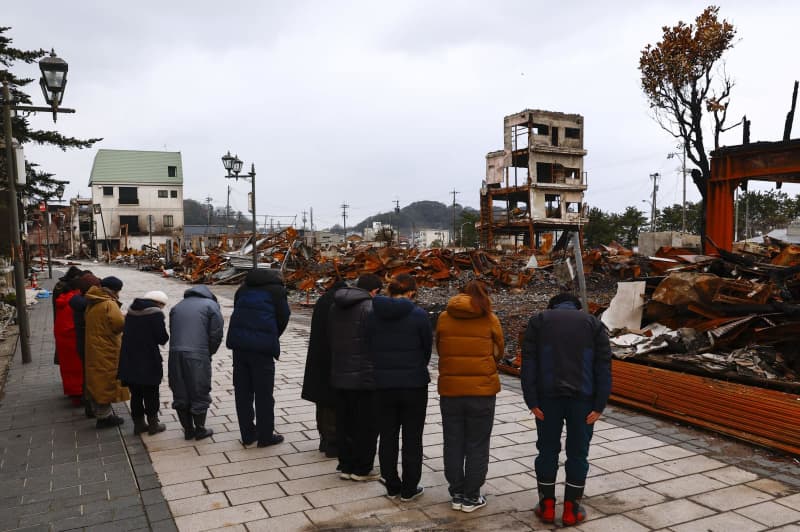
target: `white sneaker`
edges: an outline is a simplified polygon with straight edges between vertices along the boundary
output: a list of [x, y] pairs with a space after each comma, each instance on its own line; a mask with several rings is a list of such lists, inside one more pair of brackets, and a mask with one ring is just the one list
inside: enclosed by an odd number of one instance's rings
[[462, 502], [461, 509], [462, 513], [463, 512], [469, 513], [481, 508], [487, 504], [485, 497], [480, 495], [475, 499], [464, 498]]
[[378, 480], [382, 477], [380, 473], [370, 472], [364, 475], [352, 474], [348, 475], [350, 479], [356, 481], [371, 481]]

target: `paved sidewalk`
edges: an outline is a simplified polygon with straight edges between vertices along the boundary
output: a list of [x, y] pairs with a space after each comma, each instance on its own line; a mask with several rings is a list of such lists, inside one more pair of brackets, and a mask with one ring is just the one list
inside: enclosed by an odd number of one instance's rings
[[[18, 348], [10, 369], [4, 395], [0, 401], [0, 530], [62, 530], [75, 529], [98, 530], [176, 530], [164, 497], [145, 500], [139, 495], [142, 489], [159, 485], [141, 440], [130, 435], [130, 421], [118, 429], [95, 430], [94, 421], [84, 417], [83, 408], [74, 408], [63, 392], [58, 365], [53, 364], [54, 344], [51, 299], [41, 299], [30, 311], [32, 363], [22, 365]], [[127, 408], [124, 404], [114, 406], [117, 412], [129, 419]], [[54, 279], [63, 274], [54, 270]], [[43, 283], [49, 288], [55, 281]]]
[[[120, 488], [117, 496], [144, 512], [151, 506], [166, 515], [163, 497], [179, 531], [210, 530], [226, 526], [236, 530], [321, 530], [344, 529], [383, 530], [544, 530], [530, 511], [536, 501], [533, 462], [535, 455], [535, 423], [522, 402], [518, 380], [504, 377], [493, 432], [486, 507], [470, 514], [451, 511], [442, 468], [442, 430], [437, 397], [432, 383], [424, 441], [423, 496], [410, 503], [387, 499], [379, 482], [359, 483], [339, 479], [335, 471], [336, 462], [319, 453], [313, 405], [300, 399], [308, 331], [308, 316], [296, 311], [282, 342], [282, 356], [276, 367], [276, 427], [287, 439], [281, 446], [244, 449], [239, 442], [233, 395], [231, 354], [223, 346], [213, 360], [213, 403], [207, 424], [216, 431], [211, 439], [186, 442], [170, 407], [171, 394], [165, 382], [161, 389], [162, 417], [169, 430], [156, 436], [132, 437], [130, 419], [123, 425], [124, 449], [107, 432], [95, 431], [74, 411], [52, 407], [53, 426], [41, 428], [35, 420], [38, 411], [31, 405], [22, 425], [12, 425], [34, 442], [38, 431], [46, 431], [51, 462], [69, 447], [70, 467], [74, 467], [75, 453], [89, 440], [103, 467], [105, 445], [121, 464], [121, 456], [130, 456], [139, 486], [123, 477], [123, 467], [110, 468], [109, 481]], [[611, 407], [595, 428], [585, 502], [591, 518], [578, 529], [586, 531], [643, 531], [650, 530], [695, 531], [800, 530], [800, 470], [792, 459], [624, 409]], [[126, 282], [121, 296], [125, 304], [150, 289], [165, 290], [174, 305], [188, 286], [150, 273], [90, 265], [98, 276], [114, 273]], [[7, 457], [20, 454], [5, 442], [13, 440], [6, 399], [0, 408], [0, 440], [6, 448], [0, 466], [0, 494], [10, 487], [20, 488], [19, 482], [8, 487]], [[41, 386], [39, 406], [53, 407], [61, 396], [56, 366], [43, 366], [28, 375], [49, 374]], [[214, 287], [227, 322], [232, 311], [233, 287]], [[58, 422], [76, 427], [69, 438], [61, 437]], [[55, 480], [47, 494], [63, 489]], [[18, 385], [16, 364], [10, 377]], [[94, 502], [87, 500], [82, 508], [92, 509]], [[149, 475], [147, 456], [156, 475]], [[146, 455], [136, 450], [144, 442]], [[46, 511], [57, 512], [51, 504]]]

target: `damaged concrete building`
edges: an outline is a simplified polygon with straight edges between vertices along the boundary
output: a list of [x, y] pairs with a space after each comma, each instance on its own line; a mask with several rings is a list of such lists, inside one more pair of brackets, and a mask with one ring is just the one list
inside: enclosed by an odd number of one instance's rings
[[584, 124], [582, 115], [527, 109], [504, 118], [504, 149], [486, 154], [486, 179], [481, 189], [480, 236], [482, 246], [492, 249], [499, 246], [528, 247], [539, 247], [545, 234], [556, 236], [560, 233], [577, 230], [589, 220], [583, 199], [588, 185], [582, 162], [587, 153], [583, 146]]

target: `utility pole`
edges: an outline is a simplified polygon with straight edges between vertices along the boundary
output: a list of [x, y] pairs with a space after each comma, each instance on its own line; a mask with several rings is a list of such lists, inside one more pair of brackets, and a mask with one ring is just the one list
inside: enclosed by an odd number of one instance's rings
[[682, 234], [685, 234], [687, 229], [686, 218], [686, 150], [684, 145], [682, 152]]
[[346, 224], [347, 214], [347, 210], [350, 206], [348, 204], [344, 203], [340, 206], [342, 209], [343, 226], [344, 234], [344, 241], [346, 245], [347, 243]]
[[651, 232], [655, 232], [656, 217], [657, 209], [656, 202], [658, 187], [658, 179], [660, 178], [660, 174], [656, 172], [657, 173], [653, 173], [649, 176], [653, 181], [653, 186], [651, 208]]
[[456, 195], [460, 193], [454, 189], [454, 190], [450, 191], [453, 196], [453, 227], [450, 239], [450, 243], [452, 244], [453, 243], [453, 239], [456, 232], [456, 213], [455, 209], [456, 203]]
[[302, 216], [303, 230], [305, 234], [306, 227], [306, 223], [307, 219], [306, 217], [307, 211], [302, 211]]
[[310, 207], [309, 211], [310, 217], [310, 228], [313, 236], [312, 237], [312, 247], [316, 245], [316, 235], [314, 227], [313, 214], [313, 207]]
[[213, 198], [209, 196], [208, 195], [205, 199], [207, 206], [207, 221], [206, 234], [208, 233], [210, 225], [212, 206], [211, 202], [213, 201]]
[[395, 205], [395, 209], [394, 210], [396, 218], [397, 230], [397, 245], [399, 248], [400, 242], [400, 216], [399, 199], [395, 199], [394, 201]]
[[226, 220], [225, 222], [226, 230], [228, 229], [230, 221], [230, 202], [231, 186], [229, 183], [227, 186], [227, 196], [225, 216]]

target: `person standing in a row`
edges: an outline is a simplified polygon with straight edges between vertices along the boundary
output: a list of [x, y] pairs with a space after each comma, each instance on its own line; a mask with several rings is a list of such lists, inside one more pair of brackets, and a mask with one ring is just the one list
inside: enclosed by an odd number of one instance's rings
[[504, 338], [499, 320], [493, 312], [487, 289], [482, 282], [474, 280], [467, 283], [459, 294], [449, 300], [446, 311], [438, 317], [436, 345], [439, 358], [439, 376], [438, 385], [443, 428], [445, 476], [448, 482], [452, 509], [471, 512], [486, 505], [486, 499], [480, 492], [488, 470], [490, 438], [494, 420], [496, 394], [501, 390], [496, 363], [502, 356], [504, 349]]
[[73, 275], [61, 292], [55, 301], [55, 311], [54, 329], [56, 348], [58, 354], [59, 366], [63, 387], [64, 394], [71, 399], [73, 406], [79, 407], [83, 405], [83, 364], [78, 352], [75, 324], [72, 309], [69, 304], [70, 300], [80, 292], [77, 288], [77, 276]]
[[314, 306], [311, 321], [307, 354], [301, 398], [315, 404], [317, 430], [320, 436], [318, 449], [330, 458], [338, 457], [336, 403], [336, 396], [331, 384], [331, 353], [328, 321], [335, 294], [339, 289], [347, 287], [346, 281], [339, 279], [317, 300]]
[[186, 441], [192, 439], [200, 440], [212, 436], [213, 430], [205, 427], [208, 407], [212, 404], [210, 395], [212, 371], [211, 358], [217, 351], [222, 341], [224, 322], [216, 296], [205, 286], [201, 285], [187, 289], [184, 293], [184, 299], [170, 310], [170, 345], [168, 363], [168, 373], [169, 386], [173, 393], [173, 405], [183, 429]]
[[95, 417], [90, 397], [87, 390], [86, 383], [86, 365], [85, 361], [86, 343], [86, 328], [85, 313], [87, 305], [86, 293], [92, 286], [100, 286], [100, 279], [93, 275], [90, 271], [86, 270], [75, 280], [76, 285], [79, 291], [70, 299], [69, 304], [71, 309], [74, 322], [77, 351], [79, 357], [82, 365], [82, 394], [85, 414], [87, 418], [93, 418]]
[[276, 270], [256, 269], [247, 273], [245, 280], [235, 293], [233, 311], [226, 339], [226, 346], [233, 351], [233, 380], [237, 416], [242, 444], [248, 446], [257, 441], [257, 447], [264, 447], [284, 442], [284, 437], [274, 432], [274, 400], [273, 393], [275, 374], [275, 363], [280, 357], [280, 345], [279, 338], [287, 327], [290, 315], [286, 292], [280, 272]]
[[[373, 358], [375, 382], [379, 407], [379, 427], [380, 431], [379, 450], [380, 469], [389, 497], [399, 497], [403, 501], [411, 501], [423, 493], [423, 487], [419, 486], [422, 470], [422, 443], [428, 397], [428, 384], [430, 380], [428, 369], [432, 347], [432, 330], [427, 313], [412, 302], [416, 294], [416, 280], [408, 274], [400, 274], [388, 286], [389, 297], [375, 296], [372, 301], [373, 312], [368, 327], [369, 351]], [[399, 439], [402, 428], [402, 481], [397, 470]]]
[[133, 433], [137, 435], [147, 431], [151, 435], [164, 431], [166, 427], [160, 421], [158, 415], [160, 407], [159, 387], [163, 377], [163, 361], [159, 346], [165, 344], [170, 339], [166, 329], [163, 309], [169, 301], [167, 295], [161, 291], [149, 291], [141, 298], [134, 299], [127, 312], [122, 340], [118, 375], [120, 380], [130, 389], [131, 396], [130, 407], [131, 415], [134, 425]]
[[605, 408], [611, 389], [611, 353], [607, 331], [602, 322], [592, 315], [582, 311], [580, 300], [572, 294], [562, 293], [550, 299], [547, 309], [529, 320], [522, 347], [521, 380], [525, 402], [536, 419], [538, 441], [535, 467], [540, 500], [534, 512], [544, 523], [553, 523], [555, 516], [555, 487], [561, 443], [562, 428], [566, 423], [566, 478], [562, 521], [565, 526], [571, 526], [586, 520], [586, 512], [580, 504], [589, 467], [587, 458], [594, 425]]
[[337, 436], [340, 478], [359, 481], [378, 480], [381, 474], [372, 471], [376, 452], [378, 431], [377, 426], [377, 410], [373, 364], [367, 345], [366, 333], [367, 321], [372, 310], [372, 299], [380, 290], [382, 286], [380, 278], [373, 274], [365, 274], [359, 278], [355, 288], [342, 288], [335, 293], [329, 320], [329, 329], [332, 358], [331, 383], [337, 394]]
[[117, 277], [110, 276], [102, 279], [99, 287], [92, 287], [86, 292], [87, 308], [85, 313], [86, 329], [86, 368], [87, 390], [92, 399], [97, 428], [112, 428], [124, 423], [124, 419], [114, 414], [111, 404], [126, 401], [130, 398], [128, 389], [121, 384], [117, 377], [122, 334], [124, 327], [124, 317], [120, 309], [119, 293], [124, 285]]

